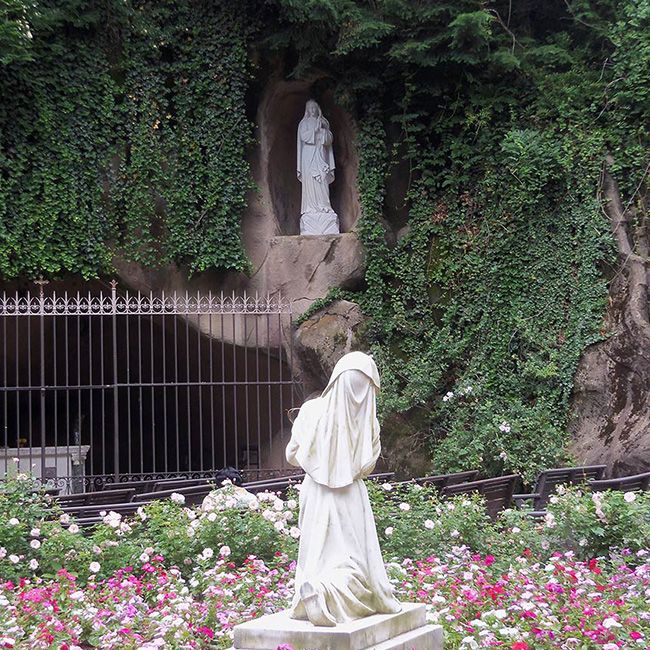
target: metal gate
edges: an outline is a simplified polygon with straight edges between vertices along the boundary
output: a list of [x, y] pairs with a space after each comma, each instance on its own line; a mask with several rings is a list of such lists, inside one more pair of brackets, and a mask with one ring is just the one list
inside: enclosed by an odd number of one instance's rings
[[8, 471], [27, 470], [48, 483], [67, 490], [98, 489], [103, 483], [179, 476], [202, 477], [228, 465], [240, 469], [249, 478], [275, 475], [283, 464], [281, 451], [288, 430], [287, 412], [294, 404], [298, 387], [291, 376], [291, 306], [280, 298], [246, 296], [120, 294], [114, 281], [109, 291], [70, 294], [47, 291], [42, 283], [36, 294], [3, 294], [0, 303], [0, 426], [0, 476]]

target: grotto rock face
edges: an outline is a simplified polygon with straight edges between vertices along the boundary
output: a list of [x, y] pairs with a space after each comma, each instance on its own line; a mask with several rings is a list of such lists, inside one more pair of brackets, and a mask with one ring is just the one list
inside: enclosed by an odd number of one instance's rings
[[627, 315], [628, 288], [625, 279], [620, 279], [612, 286], [609, 324], [613, 333], [607, 340], [593, 345], [584, 353], [576, 373], [570, 427], [572, 438], [570, 450], [581, 464], [608, 464], [608, 476], [621, 476], [650, 471], [650, 345]]
[[357, 304], [346, 300], [337, 300], [310, 317], [299, 326], [294, 336], [294, 352], [299, 362], [298, 372], [305, 388], [305, 395], [322, 391], [326, 385], [335, 364], [345, 353], [353, 349], [358, 349], [358, 332], [365, 318]]
[[[603, 175], [604, 210], [611, 222], [612, 233], [618, 248], [620, 269], [610, 285], [609, 306], [604, 329], [609, 335], [605, 340], [590, 347], [583, 356], [576, 373], [570, 427], [572, 438], [570, 450], [581, 463], [607, 463], [608, 475], [619, 476], [650, 471], [650, 316], [648, 306], [648, 276], [647, 263], [650, 253], [650, 233], [645, 225], [634, 225], [630, 205], [624, 207], [615, 181], [606, 168]], [[607, 167], [614, 161], [608, 155]]]

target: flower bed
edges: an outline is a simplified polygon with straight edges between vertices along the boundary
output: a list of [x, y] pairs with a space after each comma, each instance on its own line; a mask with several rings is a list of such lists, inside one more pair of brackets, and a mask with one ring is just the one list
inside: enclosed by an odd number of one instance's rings
[[[102, 580], [89, 579], [85, 587], [78, 586], [76, 578], [63, 569], [52, 579], [35, 578], [0, 584], [0, 648], [57, 648], [75, 650], [89, 646], [108, 649], [201, 648], [228, 648], [232, 643], [232, 628], [239, 622], [285, 608], [292, 592], [294, 562], [282, 554], [269, 563], [249, 557], [240, 568], [221, 555], [208, 571], [197, 570], [187, 581], [176, 568], [166, 569], [162, 557], [154, 557]], [[421, 561], [405, 560], [388, 564], [389, 572], [401, 600], [426, 602], [430, 621], [444, 625], [446, 650], [499, 647], [521, 650], [562, 648], [615, 650], [621, 648], [648, 648], [650, 641], [650, 565], [643, 563], [631, 566], [622, 558], [602, 568], [600, 561], [576, 561], [571, 552], [554, 556], [548, 563], [538, 563], [523, 555], [506, 573], [497, 570], [494, 556], [478, 556], [461, 546], [441, 558], [431, 557]], [[645, 561], [649, 554], [641, 551], [632, 559]]]
[[[272, 494], [248, 495], [229, 485], [219, 491], [205, 508], [186, 508], [181, 495], [149, 504], [128, 519], [107, 511], [101, 524], [85, 531], [44, 497], [25, 476], [6, 481], [0, 497], [0, 648], [116, 649], [191, 648], [229, 648], [234, 624], [287, 607], [293, 590], [293, 572], [299, 534], [297, 500]], [[554, 498], [546, 518], [536, 523], [520, 511], [505, 511], [497, 522], [490, 522], [480, 498], [459, 497], [441, 502], [432, 491], [413, 486], [369, 485], [384, 557], [400, 599], [427, 603], [430, 621], [444, 625], [446, 650], [495, 647], [517, 650], [553, 648], [582, 650], [650, 647], [650, 524], [650, 494], [593, 494], [573, 487]]]

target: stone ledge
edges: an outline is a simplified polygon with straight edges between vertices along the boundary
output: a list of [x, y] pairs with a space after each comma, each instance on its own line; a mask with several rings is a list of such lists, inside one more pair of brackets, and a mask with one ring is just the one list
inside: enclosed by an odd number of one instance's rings
[[437, 650], [442, 647], [437, 640], [442, 631], [426, 625], [426, 608], [424, 604], [403, 603], [403, 610], [397, 614], [375, 615], [331, 628], [317, 627], [308, 622], [290, 619], [286, 610], [275, 614], [262, 617], [237, 626], [234, 631], [234, 648], [240, 650], [275, 650], [280, 644], [289, 644], [296, 650], [372, 650], [379, 648], [386, 650], [406, 648], [405, 643], [410, 644], [407, 650]]

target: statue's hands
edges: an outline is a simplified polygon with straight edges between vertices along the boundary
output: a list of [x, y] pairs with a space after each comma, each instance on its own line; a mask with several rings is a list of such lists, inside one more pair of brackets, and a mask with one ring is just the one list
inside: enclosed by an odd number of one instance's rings
[[302, 181], [302, 175], [300, 171], [297, 171], [297, 179], [300, 181]]

